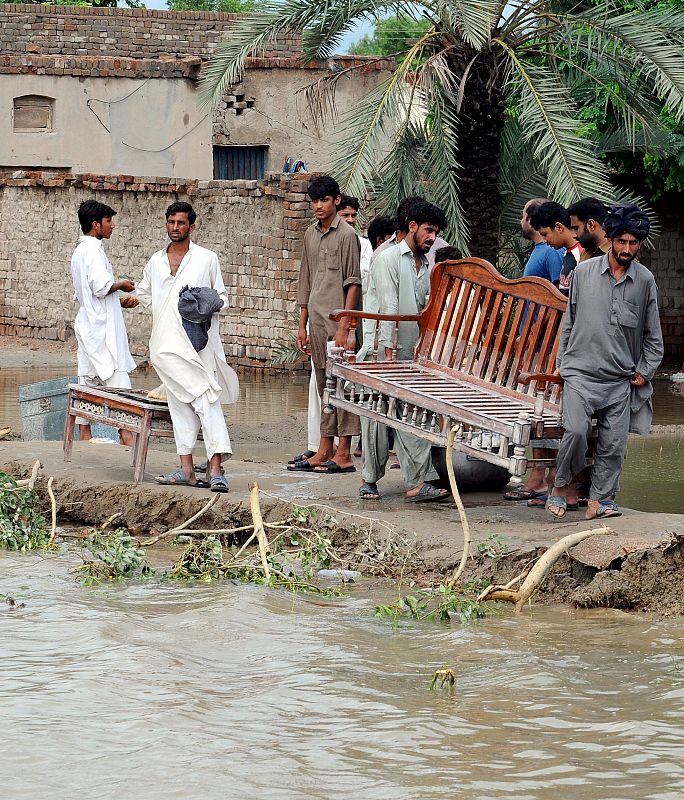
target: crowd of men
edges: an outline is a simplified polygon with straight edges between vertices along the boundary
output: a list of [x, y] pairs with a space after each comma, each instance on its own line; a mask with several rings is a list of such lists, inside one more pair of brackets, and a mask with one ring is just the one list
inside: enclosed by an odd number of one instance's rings
[[[533, 440], [534, 457], [555, 460], [554, 468], [533, 468], [525, 484], [504, 494], [505, 499], [543, 507], [557, 520], [584, 504], [589, 519], [620, 515], [615, 499], [629, 430], [645, 434], [650, 428], [652, 380], [663, 354], [654, 276], [636, 259], [649, 230], [648, 217], [636, 206], [609, 207], [590, 197], [568, 207], [541, 197], [526, 202], [521, 219], [521, 234], [535, 244], [523, 274], [547, 280], [569, 298], [556, 362], [564, 383], [562, 440]], [[369, 223], [366, 238], [356, 232], [359, 199], [342, 194], [335, 179], [325, 175], [311, 181], [308, 191], [315, 220], [304, 236], [298, 287], [299, 323], [296, 346], [311, 359], [308, 424], [308, 449], [287, 464], [289, 471], [331, 475], [355, 472], [354, 456], [362, 458], [360, 498], [379, 499], [378, 483], [384, 475], [393, 448], [405, 483], [407, 502], [439, 502], [450, 499], [432, 464], [430, 443], [340, 409], [321, 415], [327, 360], [332, 346], [347, 348], [352, 317], [332, 322], [328, 316], [333, 309], [361, 310], [385, 315], [416, 315], [428, 302], [431, 269], [441, 261], [461, 258], [461, 253], [438, 236], [448, 227], [443, 210], [419, 197], [406, 198], [392, 217], [378, 216]], [[75, 327], [78, 344], [79, 380], [91, 386], [131, 387], [128, 374], [135, 366], [129, 351], [121, 307], [150, 306], [154, 315], [149, 356], [165, 387], [181, 468], [156, 478], [157, 482], [229, 491], [222, 463], [232, 452], [221, 404], [235, 402], [240, 394], [237, 377], [226, 361], [215, 317], [228, 303], [217, 254], [190, 241], [197, 215], [188, 203], [174, 203], [165, 211], [169, 245], [152, 255], [137, 286], [130, 280], [116, 281], [101, 241], [112, 236], [114, 209], [90, 200], [78, 209], [83, 234], [71, 262], [79, 310]], [[397, 360], [411, 360], [419, 336], [417, 323], [399, 323]], [[374, 356], [375, 321], [365, 319], [356, 357], [359, 362]], [[201, 428], [207, 451], [206, 480], [195, 474], [192, 452]], [[393, 357], [394, 324], [380, 323], [378, 359]], [[586, 457], [593, 418], [599, 424], [591, 468]], [[352, 453], [352, 438], [359, 436], [359, 447]], [[81, 425], [81, 438], [89, 437], [88, 427]]]

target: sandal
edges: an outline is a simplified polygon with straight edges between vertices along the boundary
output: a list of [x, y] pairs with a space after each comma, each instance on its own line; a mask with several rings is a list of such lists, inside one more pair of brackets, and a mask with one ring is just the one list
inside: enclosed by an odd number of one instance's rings
[[519, 487], [519, 488], [507, 491], [503, 495], [503, 499], [511, 501], [519, 501], [541, 498], [545, 499], [548, 491], [548, 489], [542, 490], [533, 490], [523, 486]]
[[210, 491], [220, 493], [225, 493], [229, 492], [229, 487], [228, 482], [224, 475], [220, 475], [211, 477], [210, 482]]
[[371, 500], [381, 498], [376, 483], [372, 483], [364, 482], [361, 486], [359, 490], [359, 497], [362, 499]]
[[328, 460], [324, 464], [313, 467], [313, 471], [317, 473], [328, 474], [339, 474], [356, 472], [356, 467], [352, 465], [347, 467], [342, 467], [332, 460]]
[[312, 457], [316, 454], [316, 451], [308, 450], [296, 456], [288, 461], [288, 464], [294, 464], [299, 462], [304, 461]]
[[314, 470], [314, 468], [306, 458], [300, 461], [296, 461], [292, 463], [288, 463], [286, 467], [288, 471], [305, 471], [309, 472]]
[[593, 516], [585, 515], [585, 518], [589, 520], [594, 519], [602, 519], [622, 516], [622, 513], [617, 504], [614, 500], [608, 498], [599, 501], [599, 505], [594, 515]]
[[408, 503], [419, 503], [441, 501], [446, 500], [450, 498], [450, 492], [444, 489], [438, 488], [429, 483], [424, 483], [417, 494], [411, 496], [405, 495], [405, 501]]
[[553, 519], [559, 520], [564, 518], [567, 510], [567, 501], [565, 497], [561, 495], [549, 495], [546, 500], [545, 505], [546, 509]]
[[194, 482], [190, 482], [181, 468], [172, 473], [164, 474], [156, 477], [155, 480], [159, 485], [172, 485], [185, 486], [195, 488], [206, 489], [210, 488], [210, 484], [203, 479], [197, 478]]
[[[529, 499], [527, 502], [527, 506], [531, 508], [545, 508], [546, 504], [547, 496], [548, 495], [544, 494], [538, 497]], [[567, 511], [574, 511], [579, 510], [581, 503], [577, 502], [578, 503], [569, 503], [565, 506]]]

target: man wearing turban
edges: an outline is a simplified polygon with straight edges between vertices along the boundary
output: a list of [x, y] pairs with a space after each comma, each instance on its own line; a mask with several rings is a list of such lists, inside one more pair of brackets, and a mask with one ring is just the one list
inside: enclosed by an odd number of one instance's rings
[[575, 272], [570, 291], [557, 358], [560, 374], [564, 381], [563, 402], [563, 436], [557, 458], [557, 472], [552, 493], [547, 498], [546, 508], [556, 520], [566, 515], [567, 506], [577, 501], [573, 479], [586, 465], [586, 453], [592, 418], [598, 422], [598, 436], [592, 469], [587, 519], [617, 517], [621, 513], [614, 499], [622, 469], [628, 434], [631, 431], [645, 435], [649, 432], [652, 415], [652, 379], [664, 353], [657, 301], [657, 288], [652, 273], [636, 259], [649, 230], [649, 219], [636, 205], [622, 205], [613, 209], [603, 224], [611, 247], [606, 255], [587, 260]]

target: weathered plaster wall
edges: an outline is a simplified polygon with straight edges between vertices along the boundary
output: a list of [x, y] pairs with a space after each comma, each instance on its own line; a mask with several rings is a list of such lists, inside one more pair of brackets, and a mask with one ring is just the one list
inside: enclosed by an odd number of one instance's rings
[[[198, 108], [196, 84], [184, 78], [142, 79], [85, 76], [66, 78], [62, 75], [0, 75], [0, 108], [11, 112], [0, 114], [0, 167], [40, 167], [67, 168], [75, 173], [92, 172], [112, 174], [179, 176], [187, 178], [210, 179], [213, 175], [210, 115]], [[53, 132], [15, 132], [13, 128], [12, 99], [22, 95], [39, 95], [54, 98]]]
[[[273, 341], [285, 337], [294, 329], [290, 315], [295, 306], [301, 239], [312, 218], [305, 192], [308, 184], [307, 178], [275, 175], [259, 185], [256, 181], [170, 183], [164, 179], [130, 179], [126, 176], [69, 176], [45, 173], [24, 173], [24, 177], [0, 177], [0, 334], [63, 340], [70, 336], [76, 309], [70, 275], [70, 257], [79, 235], [75, 211], [82, 200], [95, 197], [117, 209], [116, 229], [106, 248], [118, 276], [138, 280], [151, 253], [167, 244], [163, 215], [168, 204], [178, 199], [191, 201], [199, 214], [195, 241], [218, 252], [232, 308], [222, 317], [221, 332], [229, 360], [233, 365], [268, 367]], [[149, 313], [141, 309], [125, 312], [133, 352], [146, 353], [150, 327]]]

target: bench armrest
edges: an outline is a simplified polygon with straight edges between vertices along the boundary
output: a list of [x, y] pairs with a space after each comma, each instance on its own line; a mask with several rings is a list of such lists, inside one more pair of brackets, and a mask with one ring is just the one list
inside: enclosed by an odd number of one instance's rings
[[553, 384], [563, 385], [564, 382], [561, 376], [547, 373], [527, 373], [521, 372], [518, 377], [518, 382], [524, 385], [527, 385], [533, 381], [535, 381], [539, 384], [555, 383]]
[[352, 317], [355, 319], [370, 319], [380, 321], [409, 322], [417, 322], [421, 320], [421, 315], [384, 315], [354, 310], [337, 309], [329, 313], [329, 319], [339, 322], [344, 317]]

